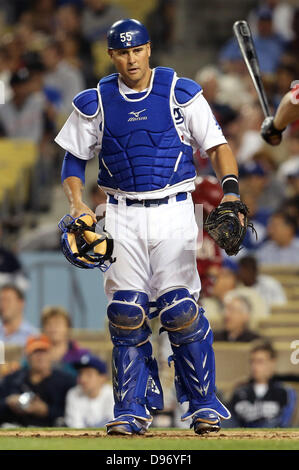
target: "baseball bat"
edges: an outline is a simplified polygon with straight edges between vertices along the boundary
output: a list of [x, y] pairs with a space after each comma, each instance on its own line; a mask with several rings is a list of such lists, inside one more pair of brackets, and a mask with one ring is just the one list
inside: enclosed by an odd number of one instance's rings
[[253, 40], [251, 31], [248, 23], [244, 20], [239, 20], [234, 23], [233, 28], [234, 33], [239, 45], [242, 55], [247, 67], [257, 92], [260, 103], [265, 117], [267, 117], [271, 115], [267, 98], [264, 88], [261, 76], [260, 68]]

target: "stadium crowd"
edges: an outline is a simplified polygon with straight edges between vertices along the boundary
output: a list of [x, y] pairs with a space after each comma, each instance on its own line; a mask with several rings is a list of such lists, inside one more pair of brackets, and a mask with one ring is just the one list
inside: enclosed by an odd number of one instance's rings
[[[193, 78], [200, 83], [213, 112], [238, 160], [241, 198], [248, 206], [257, 237], [248, 231], [242, 249], [236, 257], [227, 257], [205, 232], [199, 233], [197, 257], [202, 284], [201, 302], [214, 329], [214, 341], [234, 344], [249, 343], [249, 379], [232, 390], [226, 401], [234, 417], [228, 426], [278, 427], [291, 426], [298, 407], [295, 390], [287, 384], [298, 382], [299, 374], [286, 375], [275, 373], [277, 354], [262, 326], [275, 317], [274, 311], [297, 301], [295, 315], [298, 326], [299, 309], [298, 294], [291, 297], [271, 266], [279, 266], [298, 278], [299, 268], [299, 121], [294, 122], [284, 131], [282, 143], [274, 148], [263, 140], [260, 133], [263, 117], [257, 96], [235, 40], [230, 37], [219, 52], [217, 64], [202, 66]], [[72, 108], [72, 98], [83, 89], [96, 86], [99, 78], [111, 70], [105, 49], [105, 36], [108, 28], [114, 21], [130, 15], [125, 2], [102, 0], [21, 0], [13, 2], [0, 0], [0, 79], [5, 85], [5, 103], [0, 105], [0, 140], [30, 138], [39, 150], [29, 193], [24, 204], [24, 213], [50, 211], [53, 188], [59, 184], [62, 155], [53, 139]], [[30, 324], [23, 315], [29, 283], [13, 244], [6, 242], [12, 232], [19, 235], [24, 219], [15, 219], [13, 210], [0, 217], [0, 341], [20, 348], [19, 360], [0, 366], [0, 425], [41, 426], [100, 427], [113, 416], [113, 394], [110, 382], [110, 366], [93, 352], [72, 339], [72, 318], [61, 306], [45, 306], [40, 315], [40, 330]], [[254, 9], [248, 11], [248, 18], [253, 31], [267, 95], [273, 115], [283, 96], [299, 83], [299, 9], [285, 0], [257, 0]], [[177, 2], [173, 0], [160, 0], [145, 19], [150, 29], [155, 54], [161, 51], [173, 54], [176, 48], [175, 27]], [[207, 155], [198, 149], [194, 157], [198, 172], [193, 198], [194, 204], [203, 204], [203, 218], [222, 200], [222, 189], [213, 172]], [[93, 185], [89, 190], [90, 203], [94, 208], [103, 201], [103, 195]], [[166, 413], [170, 418], [168, 425], [178, 426], [176, 400], [170, 400], [171, 406]], [[167, 349], [162, 341], [160, 365], [162, 372], [167, 361]], [[155, 418], [156, 425], [164, 423], [161, 412]], [[286, 320], [282, 326], [294, 326]]]

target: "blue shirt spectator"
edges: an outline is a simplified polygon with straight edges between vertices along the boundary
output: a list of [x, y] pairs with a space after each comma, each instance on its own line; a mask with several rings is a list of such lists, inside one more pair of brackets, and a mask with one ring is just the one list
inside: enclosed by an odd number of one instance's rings
[[277, 265], [299, 265], [299, 240], [296, 236], [297, 226], [297, 220], [283, 212], [276, 212], [270, 219], [267, 229], [269, 238], [261, 247], [257, 249], [255, 256], [260, 264]]
[[2, 341], [6, 344], [13, 344], [15, 345], [24, 346], [28, 337], [38, 332], [38, 330], [24, 319], [24, 309], [25, 301], [23, 292], [19, 288], [14, 285], [7, 284], [2, 287], [0, 291], [0, 341]]
[[[280, 62], [281, 57], [286, 47], [286, 43], [283, 37], [273, 32], [272, 27], [272, 14], [270, 10], [264, 8], [260, 10], [258, 18], [258, 32], [253, 38], [260, 67], [262, 73], [267, 74], [274, 74]], [[220, 50], [220, 62], [242, 60], [242, 58], [238, 44], [236, 39], [234, 38], [229, 40], [227, 44]]]

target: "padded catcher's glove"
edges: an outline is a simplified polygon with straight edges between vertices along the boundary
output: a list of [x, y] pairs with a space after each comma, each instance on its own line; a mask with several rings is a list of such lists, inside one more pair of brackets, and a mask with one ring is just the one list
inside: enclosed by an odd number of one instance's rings
[[[210, 212], [204, 224], [204, 228], [208, 233], [212, 237], [219, 247], [223, 248], [229, 256], [235, 255], [240, 251], [242, 242], [245, 236], [248, 226], [256, 234], [253, 224], [248, 222], [248, 216], [249, 212], [247, 206], [240, 201], [233, 201], [229, 202], [224, 202]], [[243, 214], [244, 218], [242, 226], [239, 217], [239, 213]]]

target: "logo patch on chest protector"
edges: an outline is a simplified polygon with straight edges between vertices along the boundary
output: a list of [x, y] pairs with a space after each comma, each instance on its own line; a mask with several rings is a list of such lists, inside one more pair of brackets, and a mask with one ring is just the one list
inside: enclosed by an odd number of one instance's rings
[[147, 116], [140, 116], [140, 114], [147, 110], [146, 109], [146, 108], [140, 111], [133, 111], [128, 113], [128, 114], [133, 116], [129, 117], [128, 122], [136, 121], [147, 120]]

